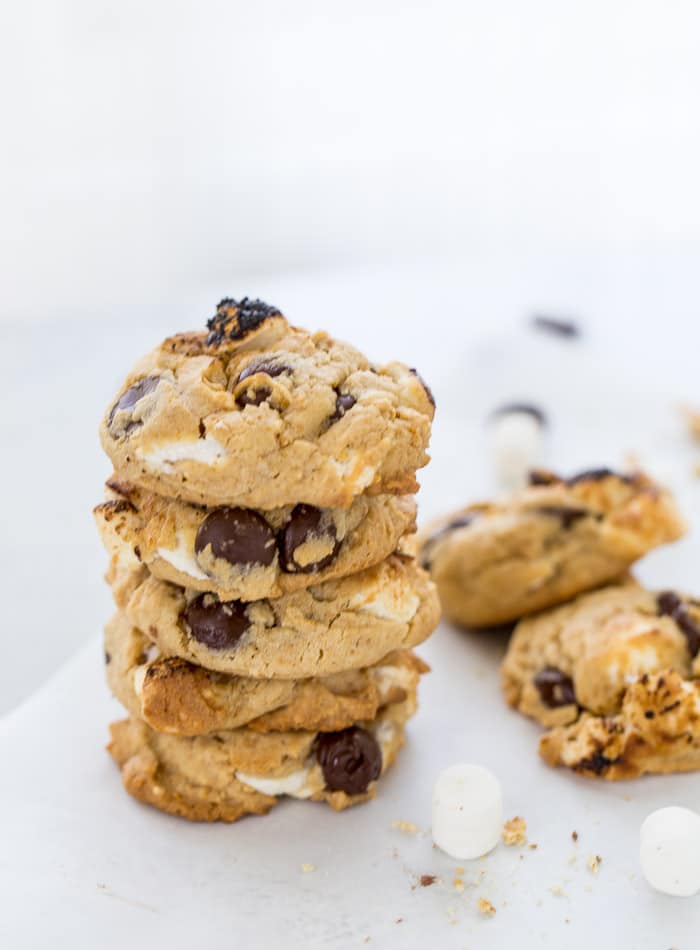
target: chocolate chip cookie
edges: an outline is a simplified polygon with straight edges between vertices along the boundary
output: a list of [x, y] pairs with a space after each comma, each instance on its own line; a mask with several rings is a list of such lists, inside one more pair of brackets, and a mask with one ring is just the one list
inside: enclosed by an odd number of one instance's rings
[[394, 555], [378, 565], [341, 580], [329, 581], [282, 597], [246, 603], [239, 601], [223, 601], [214, 596], [164, 582], [148, 574], [138, 576], [135, 584], [125, 583], [122, 607], [133, 626], [143, 631], [165, 655], [179, 656], [206, 669], [252, 678], [295, 679], [333, 674], [374, 665], [392, 651], [414, 647], [428, 637], [439, 621], [439, 604], [435, 586], [411, 558]]
[[383, 560], [395, 550], [403, 534], [415, 529], [415, 502], [412, 496], [358, 496], [349, 509], [320, 509], [304, 503], [266, 511], [237, 507], [208, 508], [164, 498], [113, 477], [107, 482], [107, 500], [93, 510], [106, 549], [125, 563], [144, 564], [155, 577], [201, 591], [213, 592], [223, 599], [254, 600], [275, 597], [338, 577], [355, 573]]
[[581, 773], [611, 779], [635, 777], [646, 772], [672, 772], [700, 768], [700, 696], [695, 678], [700, 675], [700, 601], [670, 590], [654, 594], [631, 581], [579, 596], [575, 601], [521, 621], [516, 628], [502, 667], [502, 684], [508, 703], [551, 729], [540, 741], [540, 753], [551, 764], [566, 765]]
[[507, 623], [564, 601], [584, 591], [596, 588], [624, 574], [633, 562], [658, 545], [679, 539], [685, 531], [684, 521], [669, 493], [642, 473], [619, 474], [603, 469], [588, 471], [564, 480], [548, 472], [532, 472], [531, 485], [502, 502], [472, 505], [434, 524], [420, 539], [422, 564], [429, 569], [437, 585], [445, 615], [458, 624], [475, 627], [487, 627]]
[[164, 655], [120, 612], [107, 625], [105, 633], [105, 654], [108, 682], [112, 691], [132, 716], [141, 719], [157, 732], [185, 736], [203, 735], [246, 726], [260, 732], [299, 730], [328, 732], [345, 729], [357, 721], [374, 719], [382, 707], [404, 701], [416, 692], [419, 676], [428, 670], [428, 666], [410, 651], [395, 651], [373, 667], [304, 680], [260, 680], [217, 673], [195, 666], [182, 658]]
[[185, 738], [158, 733], [136, 718], [112, 724], [109, 751], [121, 769], [124, 786], [132, 796], [163, 811], [197, 821], [234, 821], [248, 814], [265, 814], [284, 796], [327, 802], [337, 811], [375, 796], [379, 777], [392, 765], [403, 740], [405, 723], [415, 710], [415, 693], [403, 702], [385, 707], [376, 718], [335, 732], [294, 731], [261, 733], [244, 728], [209, 736]]
[[376, 367], [355, 349], [320, 332], [313, 334], [291, 326], [278, 310], [259, 301], [223, 299], [205, 332], [179, 334], [166, 340], [138, 363], [104, 414], [101, 427], [102, 445], [122, 478], [149, 491], [188, 502], [270, 510], [300, 503], [321, 508], [348, 508], [359, 494], [409, 493], [416, 490], [415, 471], [429, 460], [426, 452], [435, 405], [429, 390], [415, 371], [399, 363]]

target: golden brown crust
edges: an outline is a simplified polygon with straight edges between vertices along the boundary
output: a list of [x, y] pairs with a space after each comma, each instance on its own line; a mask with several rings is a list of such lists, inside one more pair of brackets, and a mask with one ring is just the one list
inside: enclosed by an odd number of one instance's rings
[[473, 505], [432, 525], [421, 537], [421, 561], [428, 566], [438, 587], [445, 615], [458, 624], [476, 627], [503, 624], [563, 602], [584, 591], [593, 589], [624, 575], [632, 563], [653, 548], [681, 537], [686, 526], [671, 496], [644, 474], [626, 475], [596, 472], [566, 481], [550, 474], [538, 473], [542, 482], [517, 493], [502, 503]]
[[700, 682], [685, 680], [678, 672], [669, 671], [643, 677], [629, 686], [625, 693], [620, 712], [613, 717], [598, 717], [585, 714], [574, 724], [553, 729], [540, 739], [540, 754], [551, 765], [564, 765], [583, 775], [611, 780], [636, 778], [644, 774], [686, 772], [700, 769]]
[[[415, 470], [428, 463], [427, 448], [435, 405], [427, 389], [415, 372], [396, 362], [377, 369], [358, 351], [321, 333], [311, 334], [291, 326], [276, 312], [242, 337], [223, 334], [211, 343], [204, 334], [185, 334], [167, 340], [135, 365], [115, 401], [108, 408], [102, 420], [101, 441], [120, 476], [152, 492], [197, 503], [270, 509], [300, 502], [327, 508], [346, 508], [361, 493], [405, 493], [415, 490]], [[340, 397], [352, 397], [352, 406], [338, 408]], [[134, 394], [133, 386], [145, 387]]]
[[391, 651], [415, 647], [430, 635], [439, 622], [439, 604], [434, 585], [412, 559], [394, 555], [381, 564], [347, 578], [331, 581], [280, 598], [243, 605], [250, 626], [231, 648], [212, 649], [194, 638], [181, 620], [184, 609], [199, 595], [148, 576], [134, 588], [125, 580], [121, 586], [131, 595], [120, 603], [132, 624], [150, 637], [165, 655], [179, 656], [205, 668], [246, 677], [296, 679], [333, 674], [374, 665]]
[[105, 648], [108, 681], [112, 691], [132, 715], [143, 720], [156, 731], [175, 735], [194, 736], [234, 729], [244, 725], [258, 732], [299, 730], [330, 731], [344, 729], [356, 721], [374, 719], [381, 707], [404, 701], [416, 690], [419, 676], [429, 669], [425, 663], [409, 651], [399, 651], [384, 658], [376, 667], [307, 680], [254, 680], [208, 671], [178, 657], [153, 655], [153, 646], [147, 638], [130, 624], [124, 615], [118, 613], [105, 628]]
[[[223, 599], [255, 600], [279, 596], [339, 577], [350, 575], [378, 563], [393, 552], [404, 534], [415, 530], [416, 501], [410, 496], [383, 495], [357, 498], [349, 509], [324, 511], [323, 516], [333, 527], [333, 535], [339, 545], [330, 564], [308, 573], [284, 570], [278, 551], [269, 565], [236, 565], [212, 556], [209, 551], [198, 553], [196, 544], [197, 532], [213, 510], [160, 497], [114, 477], [107, 482], [106, 501], [94, 507], [94, 516], [104, 544], [110, 554], [135, 567], [141, 563], [160, 579], [201, 591], [214, 592]], [[294, 505], [257, 514], [269, 525], [279, 544], [285, 528], [293, 518]]]

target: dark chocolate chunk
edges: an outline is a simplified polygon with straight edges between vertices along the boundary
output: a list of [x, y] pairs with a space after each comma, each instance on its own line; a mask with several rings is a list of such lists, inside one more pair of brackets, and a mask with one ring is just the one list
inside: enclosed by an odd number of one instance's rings
[[207, 321], [207, 327], [210, 332], [206, 339], [206, 344], [210, 346], [219, 345], [226, 340], [236, 341], [243, 338], [270, 317], [282, 315], [279, 309], [260, 300], [244, 297], [240, 301], [230, 298], [225, 298], [218, 304], [215, 316]]
[[432, 391], [418, 371], [414, 368], [410, 368], [410, 372], [418, 379], [422, 386], [431, 405], [435, 408], [436, 406], [435, 400]]
[[276, 539], [274, 531], [263, 517], [251, 509], [222, 507], [212, 510], [200, 525], [195, 538], [195, 553], [200, 556], [209, 546], [214, 556], [225, 560], [234, 565], [246, 565], [257, 564], [268, 566], [273, 562], [276, 551]]
[[[160, 376], [149, 376], [142, 379], [128, 388], [119, 398], [110, 411], [107, 424], [111, 425], [117, 412], [133, 408], [140, 399], [155, 390], [160, 380]], [[132, 422], [125, 427], [125, 432], [136, 424]]]
[[[280, 561], [283, 571], [291, 573], [309, 573], [321, 570], [328, 566], [336, 556], [341, 544], [337, 539], [335, 524], [330, 520], [321, 528], [323, 514], [320, 509], [304, 504], [299, 504], [293, 510], [286, 526], [280, 536]], [[310, 540], [323, 537], [333, 546], [331, 552], [316, 562], [305, 564], [298, 563], [295, 557], [297, 549]]]
[[271, 377], [276, 377], [286, 372], [291, 372], [291, 367], [281, 361], [279, 362], [272, 359], [261, 359], [254, 360], [242, 370], [238, 378], [238, 383], [256, 374], [264, 374]]
[[670, 616], [676, 623], [686, 637], [689, 653], [693, 659], [700, 651], [700, 627], [694, 620], [688, 609], [680, 597], [674, 591], [663, 591], [657, 597], [658, 614]]
[[581, 760], [576, 767], [577, 771], [587, 771], [599, 775], [603, 774], [612, 765], [616, 765], [621, 759], [620, 755], [612, 759], [599, 752], [597, 752], [588, 758]]
[[316, 753], [317, 761], [321, 767], [327, 788], [333, 791], [342, 791], [349, 795], [365, 794], [370, 783], [380, 776], [382, 765], [382, 754], [380, 746], [372, 734], [356, 725], [342, 731], [320, 734], [317, 741]]
[[558, 483], [562, 480], [548, 471], [536, 469], [529, 472], [528, 478], [530, 486], [546, 486]]
[[550, 317], [543, 315], [536, 315], [532, 317], [532, 325], [537, 329], [562, 337], [571, 339], [579, 336], [581, 331], [578, 325], [574, 321]]
[[539, 407], [533, 404], [515, 402], [502, 405], [493, 410], [489, 415], [489, 419], [495, 418], [512, 413], [521, 413], [531, 415], [539, 424], [543, 426], [547, 425], [547, 417], [545, 412]]
[[572, 678], [557, 668], [549, 666], [539, 671], [533, 679], [544, 704], [550, 708], [556, 708], [576, 703], [576, 700]]
[[[289, 366], [281, 362], [260, 359], [253, 362], [243, 370], [238, 379], [238, 383], [255, 375], [262, 375], [272, 378], [292, 370]], [[248, 387], [238, 395], [236, 400], [241, 409], [248, 405], [259, 406], [272, 395], [272, 388], [262, 383]]]
[[328, 419], [327, 424], [329, 427], [342, 418], [356, 403], [355, 397], [350, 394], [337, 392], [335, 411]]
[[183, 612], [181, 617], [193, 638], [213, 650], [222, 650], [234, 647], [250, 625], [244, 605], [237, 601], [222, 602], [207, 594], [202, 594], [190, 603]]
[[592, 512], [588, 509], [559, 506], [542, 506], [534, 510], [542, 514], [558, 518], [564, 529], [568, 529], [579, 519], [594, 515], [597, 517], [596, 513]]

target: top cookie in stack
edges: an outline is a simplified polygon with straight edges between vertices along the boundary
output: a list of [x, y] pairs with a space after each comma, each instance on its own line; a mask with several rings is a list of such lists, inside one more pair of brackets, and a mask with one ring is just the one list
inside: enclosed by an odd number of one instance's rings
[[186, 817], [231, 819], [270, 808], [279, 794], [326, 799], [337, 809], [368, 797], [401, 744], [404, 724], [414, 709], [417, 678], [426, 668], [409, 650], [432, 632], [440, 614], [434, 586], [403, 548], [402, 538], [415, 529], [415, 470], [424, 465], [434, 407], [431, 394], [416, 372], [396, 363], [377, 368], [352, 347], [290, 326], [278, 310], [259, 301], [226, 299], [204, 332], [174, 335], [137, 364], [103, 418], [100, 438], [116, 469], [95, 518], [111, 558], [109, 577], [119, 612], [106, 631], [110, 683], [133, 717], [113, 727], [113, 750], [128, 789], [139, 798]]

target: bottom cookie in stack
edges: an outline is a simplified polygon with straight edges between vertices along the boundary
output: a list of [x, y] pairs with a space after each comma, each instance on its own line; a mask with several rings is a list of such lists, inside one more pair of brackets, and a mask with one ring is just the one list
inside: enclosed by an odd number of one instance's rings
[[248, 813], [265, 814], [282, 795], [326, 801], [337, 811], [374, 796], [378, 778], [393, 762], [403, 740], [405, 723], [415, 710], [418, 679], [429, 667], [409, 650], [396, 650], [371, 667], [320, 677], [296, 680], [262, 680], [207, 670], [175, 656], [163, 654], [119, 611], [106, 627], [105, 642], [108, 681], [113, 692], [131, 714], [131, 719], [113, 724], [110, 751], [122, 770], [124, 785], [133, 796], [160, 809], [195, 820], [233, 821]]

